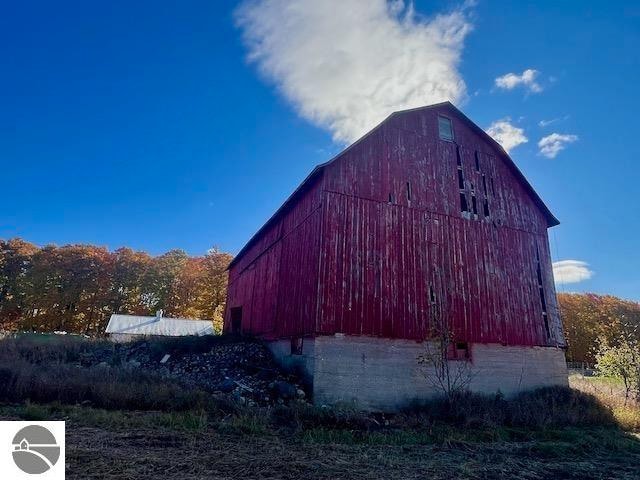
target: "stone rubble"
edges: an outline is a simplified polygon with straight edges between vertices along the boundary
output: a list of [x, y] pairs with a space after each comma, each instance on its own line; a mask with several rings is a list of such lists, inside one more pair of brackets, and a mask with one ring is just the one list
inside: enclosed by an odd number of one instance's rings
[[94, 351], [80, 359], [80, 363], [86, 366], [95, 366], [101, 368], [111, 368], [119, 363], [124, 368], [139, 368], [151, 373], [173, 378], [186, 385], [196, 387], [212, 393], [220, 393], [234, 396], [240, 403], [250, 405], [271, 405], [287, 403], [293, 401], [308, 401], [303, 382], [297, 377], [281, 370], [276, 364], [267, 348], [256, 341], [239, 339], [233, 342], [211, 342], [211, 346], [205, 351], [188, 352], [157, 341], [139, 341], [131, 343], [115, 343], [112, 348], [101, 351]]

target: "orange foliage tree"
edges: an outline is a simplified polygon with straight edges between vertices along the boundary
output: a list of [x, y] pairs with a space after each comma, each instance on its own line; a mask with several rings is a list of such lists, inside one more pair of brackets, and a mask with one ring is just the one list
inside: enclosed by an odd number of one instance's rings
[[227, 278], [226, 268], [233, 257], [214, 248], [203, 257], [190, 257], [182, 250], [173, 250], [157, 257], [123, 247], [111, 253], [105, 248], [88, 245], [47, 246], [40, 248], [18, 238], [5, 241], [0, 240], [0, 330], [52, 331], [56, 330], [95, 335], [103, 332], [109, 317], [113, 313], [149, 315], [161, 308], [174, 317], [210, 319], [220, 330], [226, 294]]
[[583, 294], [558, 294], [558, 298], [566, 337], [568, 345], [567, 356], [568, 361], [593, 363], [596, 359], [598, 347], [602, 342], [612, 346], [617, 345], [632, 325], [640, 328], [640, 304], [609, 295]]

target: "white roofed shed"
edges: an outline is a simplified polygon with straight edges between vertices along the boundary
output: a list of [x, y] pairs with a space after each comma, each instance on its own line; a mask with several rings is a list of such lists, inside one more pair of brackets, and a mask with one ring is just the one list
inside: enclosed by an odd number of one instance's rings
[[141, 316], [114, 314], [111, 316], [105, 331], [110, 336], [123, 339], [133, 336], [193, 336], [214, 335], [213, 322], [206, 320], [199, 320], [176, 318], [168, 318], [163, 316], [160, 310], [155, 317], [149, 316]]

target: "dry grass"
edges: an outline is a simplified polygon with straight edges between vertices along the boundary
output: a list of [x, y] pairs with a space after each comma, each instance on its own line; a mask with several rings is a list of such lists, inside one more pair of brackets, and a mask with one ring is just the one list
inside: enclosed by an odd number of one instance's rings
[[571, 388], [596, 397], [601, 403], [610, 408], [618, 424], [625, 430], [635, 432], [640, 432], [640, 404], [632, 399], [625, 398], [624, 388], [621, 382], [617, 379], [598, 377], [585, 377], [578, 374], [569, 376], [569, 380]]
[[[580, 390], [550, 388], [528, 393], [508, 401], [499, 396], [464, 395], [453, 402], [436, 401], [393, 415], [366, 415], [352, 409], [314, 407], [303, 403], [271, 408], [249, 408], [181, 386], [173, 381], [125, 368], [111, 368], [108, 375], [102, 370], [75, 365], [87, 348], [112, 348], [112, 344], [64, 339], [56, 343], [24, 340], [0, 344], [0, 399], [0, 419], [66, 420], [68, 478], [98, 479], [179, 478], [316, 479], [394, 479], [431, 478], [533, 480], [543, 478], [590, 479], [640, 479], [640, 441], [620, 428], [638, 428], [638, 407], [621, 402], [618, 386], [586, 379], [572, 379], [572, 385]], [[168, 349], [208, 349], [204, 343], [158, 345], [159, 352]]]
[[363, 431], [343, 429], [311, 429], [300, 435], [282, 434], [271, 429], [256, 431], [246, 424], [224, 429], [204, 411], [192, 417], [186, 413], [108, 411], [75, 406], [56, 406], [23, 405], [0, 407], [0, 419], [32, 418], [65, 419], [67, 423], [67, 477], [71, 479], [140, 479], [173, 478], [194, 479], [209, 478], [282, 479], [416, 479], [420, 478], [477, 480], [502, 478], [517, 480], [530, 480], [544, 478], [581, 479], [637, 479], [640, 475], [640, 443], [622, 432], [605, 428], [570, 428], [539, 431], [538, 436], [506, 441], [498, 440], [471, 441], [462, 429], [451, 429], [442, 442], [435, 442], [426, 433], [423, 437], [411, 430], [369, 432], [366, 443], [355, 438]]

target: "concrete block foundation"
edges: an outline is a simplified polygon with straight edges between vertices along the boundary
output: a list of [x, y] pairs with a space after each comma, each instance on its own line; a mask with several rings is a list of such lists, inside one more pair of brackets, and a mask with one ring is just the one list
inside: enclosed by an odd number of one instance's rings
[[[411, 403], [426, 400], [441, 393], [433, 384], [433, 373], [428, 371], [428, 367], [417, 360], [425, 353], [429, 344], [406, 340], [337, 335], [305, 338], [301, 355], [291, 355], [291, 340], [279, 340], [269, 343], [270, 349], [282, 367], [301, 372], [312, 390], [314, 403], [318, 405], [327, 404], [348, 403], [364, 410], [394, 411]], [[500, 344], [477, 344], [470, 344], [470, 359], [465, 369], [471, 391], [490, 394], [500, 391], [507, 397], [536, 388], [555, 385], [568, 386], [564, 350], [552, 347], [505, 346]], [[452, 369], [456, 363], [466, 360], [450, 360]]]

